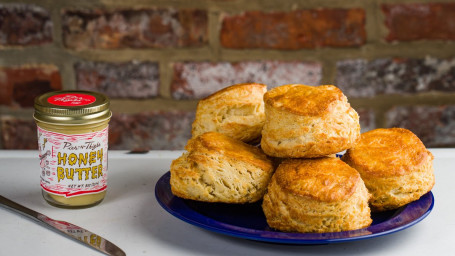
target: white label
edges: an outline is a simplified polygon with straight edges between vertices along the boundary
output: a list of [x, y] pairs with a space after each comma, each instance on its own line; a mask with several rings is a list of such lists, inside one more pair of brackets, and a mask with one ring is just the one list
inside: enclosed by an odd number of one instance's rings
[[107, 164], [108, 142], [108, 127], [100, 131], [82, 134], [65, 134], [48, 131], [38, 126], [39, 155], [41, 171], [41, 186], [46, 192], [62, 196], [69, 197], [97, 193], [104, 191], [107, 187]]

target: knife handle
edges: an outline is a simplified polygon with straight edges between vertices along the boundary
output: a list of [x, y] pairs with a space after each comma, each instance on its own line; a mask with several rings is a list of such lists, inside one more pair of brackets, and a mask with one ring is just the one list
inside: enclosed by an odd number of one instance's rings
[[0, 204], [4, 205], [5, 207], [9, 209], [17, 212], [27, 217], [29, 217], [40, 222], [42, 221], [38, 218], [41, 214], [24, 206], [23, 206], [0, 195]]

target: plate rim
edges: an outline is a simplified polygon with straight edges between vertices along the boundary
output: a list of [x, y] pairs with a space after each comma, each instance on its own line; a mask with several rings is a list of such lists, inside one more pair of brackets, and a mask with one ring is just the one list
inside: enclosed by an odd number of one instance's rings
[[[391, 220], [400, 216], [408, 208], [421, 201], [424, 196], [426, 200], [430, 200], [430, 204], [423, 214], [416, 217], [403, 225], [382, 231], [363, 235], [336, 238], [316, 239], [305, 238], [304, 236], [313, 235], [327, 235], [354, 232], [371, 232], [366, 229], [385, 223], [382, 222], [375, 225], [371, 225], [365, 228], [356, 230], [348, 231], [324, 233], [302, 233], [274, 231], [261, 230], [236, 226], [219, 221], [205, 216], [187, 206], [183, 203], [186, 199], [180, 198], [172, 194], [169, 182], [166, 183], [166, 179], [170, 180], [170, 172], [168, 171], [159, 178], [155, 185], [155, 198], [164, 210], [173, 216], [185, 222], [197, 227], [220, 234], [227, 235], [244, 239], [266, 242], [284, 244], [322, 244], [337, 243], [361, 240], [392, 234], [408, 228], [418, 223], [427, 217], [431, 212], [434, 206], [434, 196], [431, 190], [419, 199], [404, 206], [402, 210], [387, 221]], [[189, 217], [176, 210], [168, 206], [160, 195], [160, 190], [166, 190], [166, 186], [168, 186], [171, 197], [181, 205], [185, 205], [186, 209], [204, 219], [217, 224], [217, 226], [207, 224]], [[264, 236], [256, 235], [253, 233], [264, 233], [272, 236]], [[250, 231], [248, 232], [242, 232], [236, 229], [242, 229]]]

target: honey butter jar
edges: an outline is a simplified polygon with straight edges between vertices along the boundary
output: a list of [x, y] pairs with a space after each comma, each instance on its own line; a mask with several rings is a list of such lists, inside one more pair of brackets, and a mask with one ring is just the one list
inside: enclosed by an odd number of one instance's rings
[[47, 93], [35, 98], [34, 106], [35, 110], [34, 116], [37, 126], [40, 175], [40, 183], [44, 199], [51, 205], [63, 208], [84, 208], [97, 205], [104, 199], [107, 188], [108, 166], [108, 124], [112, 114], [109, 108], [109, 100], [107, 96], [96, 92], [73, 90], [75, 91], [56, 91]]

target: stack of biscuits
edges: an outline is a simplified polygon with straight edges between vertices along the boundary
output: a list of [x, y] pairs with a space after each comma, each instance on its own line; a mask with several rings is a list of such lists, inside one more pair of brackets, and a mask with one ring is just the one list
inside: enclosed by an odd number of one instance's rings
[[[335, 232], [365, 228], [371, 224], [371, 211], [393, 210], [418, 199], [432, 189], [434, 182], [432, 162], [433, 157], [417, 136], [410, 131], [402, 128], [379, 129], [360, 134], [359, 116], [349, 103], [342, 91], [333, 85], [311, 86], [296, 84], [279, 86], [267, 91], [267, 85], [255, 83], [231, 85], [199, 101], [192, 129], [192, 137], [187, 144], [185, 153], [171, 163], [171, 189], [173, 194], [181, 198], [207, 202], [230, 203], [252, 203], [262, 200], [262, 208], [269, 226], [280, 231], [291, 232]], [[347, 150], [342, 158], [337, 158], [334, 154]]]

